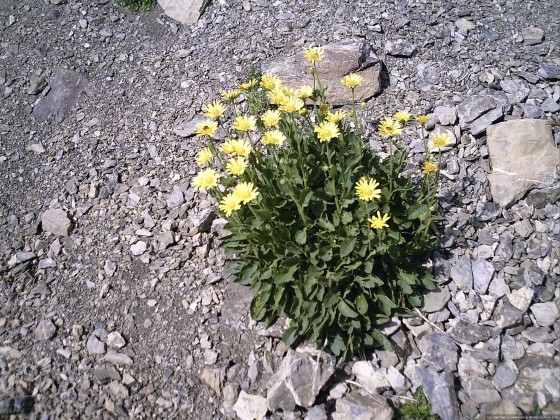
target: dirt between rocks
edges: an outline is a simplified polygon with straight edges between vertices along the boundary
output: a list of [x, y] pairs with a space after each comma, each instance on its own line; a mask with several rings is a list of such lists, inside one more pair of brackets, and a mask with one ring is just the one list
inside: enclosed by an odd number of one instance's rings
[[[474, 94], [507, 91], [511, 78], [528, 90], [521, 98], [509, 97], [497, 121], [510, 118], [542, 118], [558, 122], [559, 3], [555, 1], [498, 0], [462, 1], [308, 1], [298, 0], [212, 1], [196, 25], [183, 26], [163, 15], [158, 7], [148, 13], [132, 14], [110, 0], [73, 1], [1, 0], [0, 5], [0, 357], [0, 417], [61, 418], [203, 418], [250, 417], [238, 400], [240, 393], [265, 396], [288, 350], [278, 338], [281, 326], [268, 332], [247, 317], [248, 293], [223, 272], [225, 258], [218, 246], [223, 224], [208, 210], [215, 204], [211, 197], [189, 188], [200, 140], [176, 135], [173, 128], [200, 113], [201, 107], [265, 62], [306, 45], [321, 45], [355, 36], [368, 42], [384, 63], [384, 91], [367, 104], [370, 144], [381, 151], [383, 146], [375, 139], [375, 120], [405, 108], [415, 113], [432, 113], [438, 106], [450, 109], [454, 120], [446, 123], [458, 142], [445, 156], [445, 179], [442, 188], [442, 250], [434, 258], [442, 293], [431, 297], [429, 322], [419, 317], [399, 324], [390, 334], [403, 345], [397, 356], [376, 350], [368, 364], [340, 364], [317, 398], [315, 408], [269, 413], [269, 418], [328, 418], [335, 409], [343, 420], [343, 405], [355, 408], [359, 388], [371, 389], [392, 401], [431, 381], [456, 381], [456, 393], [440, 397], [449, 403], [437, 413], [444, 418], [475, 418], [479, 413], [500, 411], [558, 413], [558, 381], [551, 368], [558, 365], [558, 330], [560, 207], [553, 202], [538, 210], [522, 201], [507, 210], [492, 205], [487, 178], [490, 168], [484, 133], [473, 136], [456, 124], [455, 107]], [[442, 363], [436, 351], [445, 336], [453, 354]], [[40, 101], [50, 101], [53, 114], [45, 117], [36, 110]], [[47, 209], [59, 210], [48, 223], [40, 223]], [[391, 50], [408, 42], [416, 48], [402, 53]], [[475, 292], [469, 283], [489, 280]], [[426, 391], [430, 400], [439, 398], [433, 389]]]

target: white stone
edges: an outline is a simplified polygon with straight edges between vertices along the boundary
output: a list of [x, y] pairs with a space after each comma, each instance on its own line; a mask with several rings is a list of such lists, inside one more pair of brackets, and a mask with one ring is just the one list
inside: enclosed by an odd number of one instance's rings
[[379, 369], [374, 367], [371, 362], [363, 361], [358, 361], [353, 365], [352, 371], [355, 376], [358, 383], [372, 393], [378, 393], [387, 388], [392, 387], [387, 377], [387, 369], [383, 368]]
[[266, 399], [262, 396], [249, 394], [242, 390], [241, 391], [238, 398], [233, 408], [240, 420], [260, 420], [264, 418], [268, 410]]
[[529, 287], [524, 287], [513, 291], [508, 297], [511, 304], [516, 308], [523, 312], [527, 311], [529, 307], [534, 294], [534, 293]]
[[184, 24], [191, 25], [196, 23], [209, 2], [208, 0], [158, 0], [158, 4], [166, 15]]
[[542, 327], [548, 327], [553, 325], [559, 316], [559, 312], [557, 307], [554, 302], [547, 302], [545, 303], [536, 303], [531, 306], [531, 311], [533, 314], [538, 325]]
[[138, 241], [130, 247], [130, 248], [132, 255], [137, 256], [141, 255], [146, 251], [147, 247], [147, 246], [146, 242], [142, 241]]

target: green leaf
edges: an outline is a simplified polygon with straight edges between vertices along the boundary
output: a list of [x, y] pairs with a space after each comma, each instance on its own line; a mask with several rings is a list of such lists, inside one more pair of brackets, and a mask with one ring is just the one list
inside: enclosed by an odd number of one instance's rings
[[375, 329], [371, 332], [372, 337], [379, 343], [380, 343], [385, 350], [393, 352], [394, 348], [392, 344], [379, 330]]
[[397, 306], [396, 304], [392, 302], [389, 298], [382, 294], [378, 294], [380, 295], [377, 295], [378, 303], [379, 301], [382, 311], [386, 314], [384, 315], [390, 316], [391, 314], [392, 309], [396, 308]]
[[340, 255], [341, 257], [345, 257], [349, 255], [354, 249], [356, 243], [356, 239], [357, 238], [354, 237], [344, 240], [340, 246]]
[[341, 222], [346, 225], [352, 222], [352, 213], [350, 212], [343, 212], [341, 219]]
[[367, 299], [366, 298], [363, 294], [359, 294], [356, 299], [356, 309], [357, 309], [359, 313], [363, 315], [367, 313], [368, 309]]
[[332, 223], [327, 220], [323, 219], [319, 219], [317, 222], [317, 225], [329, 231], [335, 232], [335, 227]]
[[398, 270], [398, 276], [399, 280], [401, 280], [405, 283], [409, 285], [414, 285], [418, 283], [418, 278], [416, 274], [412, 273], [408, 273], [402, 270]]
[[353, 310], [345, 300], [340, 300], [337, 306], [338, 309], [343, 316], [350, 318], [354, 318], [358, 317], [358, 313]]
[[429, 213], [429, 209], [427, 205], [423, 204], [417, 207], [413, 207], [411, 213], [409, 213], [408, 218], [410, 220], [418, 219], [422, 216], [427, 213]]
[[303, 245], [306, 243], [307, 239], [307, 232], [305, 228], [304, 229], [297, 232], [295, 236], [295, 240], [298, 244]]
[[257, 271], [258, 267], [258, 263], [248, 263], [242, 267], [239, 273], [239, 274], [237, 282], [243, 285], [246, 285], [250, 284], [253, 279], [253, 274]]
[[408, 296], [407, 295], [407, 299], [410, 304], [415, 307], [420, 307], [422, 303], [421, 299], [417, 294], [413, 294]]
[[282, 336], [282, 340], [289, 346], [291, 346], [296, 340], [298, 336], [297, 335], [298, 328], [294, 326], [291, 326], [285, 330]]

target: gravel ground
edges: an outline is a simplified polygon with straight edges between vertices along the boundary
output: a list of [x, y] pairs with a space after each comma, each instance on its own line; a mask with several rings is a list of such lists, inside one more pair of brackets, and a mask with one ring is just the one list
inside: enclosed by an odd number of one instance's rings
[[[316, 1], [212, 1], [195, 26], [183, 26], [164, 16], [158, 7], [148, 13], [132, 14], [108, 0], [76, 1], [1, 0], [0, 5], [0, 311], [0, 416], [28, 412], [34, 418], [96, 418], [109, 416], [143, 418], [224, 418], [229, 415], [241, 389], [252, 395], [264, 395], [287, 350], [274, 331], [266, 331], [246, 317], [247, 295], [223, 273], [225, 257], [217, 247], [224, 223], [212, 213], [213, 199], [190, 188], [199, 141], [175, 129], [196, 115], [221, 90], [232, 87], [260, 64], [306, 45], [322, 45], [354, 36], [367, 41], [384, 63], [383, 93], [367, 102], [370, 129], [378, 118], [406, 108], [414, 113], [433, 112], [439, 105], [454, 109], [477, 92], [507, 92], [508, 107], [499, 120], [523, 117], [558, 121], [559, 77], [541, 71], [546, 64], [560, 65], [560, 4], [555, 1]], [[402, 386], [378, 387], [388, 399], [426, 384], [406, 368], [420, 360], [432, 362], [434, 324], [448, 332], [459, 345], [455, 361], [436, 370], [458, 374], [456, 404], [462, 418], [472, 418], [503, 399], [528, 414], [537, 407], [558, 414], [558, 351], [558, 309], [550, 324], [539, 311], [553, 312], [559, 297], [560, 207], [556, 201], [537, 209], [523, 201], [506, 210], [492, 205], [487, 176], [490, 170], [484, 132], [474, 136], [454, 122], [448, 124], [458, 143], [445, 156], [445, 179], [442, 191], [442, 251], [434, 258], [448, 297], [427, 323], [421, 317], [406, 321], [399, 331], [411, 348], [393, 364], [383, 352], [372, 356], [379, 369], [394, 367], [407, 378]], [[42, 122], [37, 102], [55, 88], [54, 76], [61, 67], [76, 73], [66, 73], [83, 90], [76, 103]], [[317, 407], [330, 412], [349, 390], [339, 390], [349, 374], [360, 378], [356, 363], [340, 365], [317, 399]], [[470, 259], [487, 261], [495, 271], [489, 291], [462, 290], [462, 268], [468, 256], [467, 271], [484, 270], [484, 263], [470, 265]], [[503, 294], [524, 295], [530, 289], [529, 301], [516, 322], [505, 326]], [[462, 321], [485, 327], [478, 340], [466, 339]], [[304, 418], [305, 408], [269, 414], [274, 418]], [[412, 52], [395, 53], [390, 44], [399, 39], [414, 45]], [[513, 98], [522, 88], [510, 89], [505, 80], [516, 80], [528, 91], [522, 99]], [[520, 357], [503, 358], [505, 344], [522, 352]], [[531, 383], [531, 375], [549, 378], [546, 383]], [[496, 349], [503, 354], [495, 359], [483, 355]], [[556, 146], [560, 143], [559, 131], [554, 127]]]

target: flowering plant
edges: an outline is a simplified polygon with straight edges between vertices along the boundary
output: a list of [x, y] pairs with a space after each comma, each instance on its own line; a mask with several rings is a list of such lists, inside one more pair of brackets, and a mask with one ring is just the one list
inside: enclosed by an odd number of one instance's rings
[[[352, 98], [348, 108], [335, 111], [325, 100], [325, 90], [317, 71], [317, 64], [324, 56], [323, 49], [316, 47], [305, 50], [305, 57], [310, 61], [313, 84], [293, 89], [284, 86], [277, 76], [268, 74], [221, 93], [226, 103], [216, 101], [204, 108], [207, 119], [198, 124], [196, 133], [208, 143], [197, 155], [197, 163], [203, 167], [191, 184], [209, 192], [219, 201], [219, 209], [228, 220], [226, 228], [231, 233], [223, 239], [225, 248], [236, 255], [228, 264], [240, 283], [251, 285], [255, 293], [250, 309], [252, 317], [270, 326], [282, 315], [289, 316], [290, 324], [282, 336], [289, 345], [301, 339], [313, 339], [319, 346], [328, 345], [334, 354], [348, 357], [376, 344], [391, 348], [390, 342], [379, 330], [394, 315], [408, 315], [409, 308], [421, 305], [421, 291], [434, 288], [431, 274], [422, 265], [438, 243], [428, 227], [437, 219], [436, 188], [440, 164], [431, 158], [427, 149], [425, 162], [414, 178], [402, 174], [409, 154], [400, 136], [411, 115], [405, 110], [383, 120], [379, 126], [379, 133], [386, 141], [389, 156], [382, 160], [365, 145], [363, 139], [362, 113], [354, 100], [354, 89], [364, 82], [359, 74], [350, 74], [341, 80]], [[263, 108], [253, 105], [260, 98], [266, 98], [263, 110], [257, 115], [249, 115], [246, 110]], [[440, 150], [449, 140], [442, 137], [433, 141]], [[418, 116], [423, 138], [426, 116]]]

